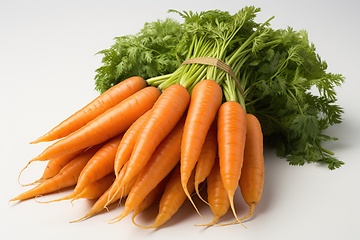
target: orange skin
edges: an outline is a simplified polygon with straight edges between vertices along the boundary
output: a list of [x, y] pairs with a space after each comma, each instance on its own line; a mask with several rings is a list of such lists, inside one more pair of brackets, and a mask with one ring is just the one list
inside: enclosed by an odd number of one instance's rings
[[84, 152], [76, 157], [65, 166], [63, 168], [58, 174], [51, 178], [42, 182], [38, 185], [31, 189], [17, 196], [9, 201], [21, 201], [43, 195], [55, 192], [62, 189], [73, 186], [77, 183], [77, 180], [82, 170], [86, 164], [101, 146], [94, 146]]
[[251, 114], [247, 114], [247, 131], [245, 147], [244, 156], [244, 160], [241, 177], [239, 183], [241, 192], [245, 202], [246, 202], [249, 207], [249, 213], [240, 219], [245, 220], [253, 215], [255, 207], [260, 201], [262, 194], [264, 182], [264, 165], [263, 142], [263, 136], [261, 127], [260, 123], [256, 117]]
[[190, 99], [190, 95], [184, 87], [178, 84], [174, 84], [165, 89], [161, 94], [161, 95], [154, 105], [146, 122], [142, 127], [139, 133], [130, 158], [128, 161], [128, 165], [127, 170], [123, 179], [123, 184], [125, 184], [142, 170], [151, 157], [156, 148], [161, 142], [172, 130], [182, 117], [185, 111], [187, 110]]
[[131, 125], [137, 119], [147, 111], [152, 108], [154, 104], [160, 95], [160, 91], [156, 88], [151, 86], [142, 89], [124, 100], [117, 105], [111, 108], [91, 121], [83, 127], [66, 137], [61, 139], [48, 147], [41, 154], [34, 158], [37, 160], [44, 160], [54, 158], [80, 150], [103, 142], [127, 130]]
[[222, 101], [222, 89], [214, 80], [203, 80], [197, 83], [192, 91], [191, 99], [185, 123], [181, 146], [181, 163], [180, 167], [181, 175], [181, 180], [183, 188], [186, 194], [196, 210], [198, 210], [192, 200], [189, 192], [187, 189], [187, 184], [189, 179], [198, 160], [209, 129], [214, 120]]
[[233, 214], [237, 221], [240, 221], [237, 216], [234, 205], [234, 196], [239, 184], [243, 164], [245, 144], [247, 126], [246, 119], [246, 113], [243, 107], [238, 102], [232, 101], [227, 101], [221, 105], [218, 114], [218, 123], [217, 127], [218, 131], [218, 146], [220, 170], [221, 177], [224, 187], [227, 191], [230, 204]]
[[113, 107], [125, 99], [141, 89], [146, 87], [147, 85], [146, 81], [142, 78], [138, 76], [134, 76], [125, 80], [118, 84], [112, 87], [102, 94], [97, 97], [82, 108], [70, 116], [44, 135], [33, 141], [30, 143], [36, 143], [48, 141], [52, 141], [67, 136], [73, 132], [77, 130], [107, 110]]

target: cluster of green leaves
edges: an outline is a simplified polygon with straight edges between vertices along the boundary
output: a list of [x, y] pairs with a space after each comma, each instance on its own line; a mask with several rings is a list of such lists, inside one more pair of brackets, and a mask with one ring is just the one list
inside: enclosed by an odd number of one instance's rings
[[243, 76], [246, 86], [246, 93], [247, 111], [255, 114], [259, 119], [263, 127], [264, 134], [267, 142], [276, 147], [278, 155], [287, 158], [291, 165], [302, 165], [308, 162], [326, 163], [331, 170], [339, 167], [344, 163], [335, 158], [333, 153], [322, 146], [323, 142], [337, 139], [324, 134], [324, 130], [331, 125], [340, 123], [343, 110], [336, 102], [336, 88], [344, 82], [344, 77], [340, 74], [326, 73], [327, 65], [316, 53], [315, 46], [309, 42], [306, 30], [296, 31], [290, 28], [269, 31], [267, 37], [273, 44], [268, 45], [252, 56], [243, 68], [247, 71]]
[[170, 19], [160, 20], [145, 23], [143, 27], [137, 34], [121, 36], [115, 38], [115, 42], [110, 48], [99, 51], [98, 54], [103, 55], [102, 60], [102, 66], [96, 69], [95, 82], [95, 89], [101, 93], [105, 91], [112, 86], [129, 77], [137, 75], [146, 79], [148, 78], [171, 73], [177, 69], [187, 54], [188, 47], [182, 47], [189, 45], [188, 40], [185, 36], [183, 26], [180, 22]]
[[[344, 81], [344, 76], [327, 72], [327, 65], [316, 52], [316, 48], [309, 40], [306, 30], [296, 31], [290, 27], [286, 29], [272, 29], [269, 22], [272, 18], [261, 24], [256, 22], [255, 18], [260, 9], [249, 5], [232, 15], [227, 11], [213, 10], [201, 12], [182, 12], [171, 10], [181, 16], [185, 22], [181, 24], [173, 20], [159, 21], [145, 24], [144, 28], [137, 35], [118, 37], [115, 44], [109, 49], [101, 51], [104, 65], [97, 70], [96, 81], [96, 88], [102, 92], [122, 80], [133, 75], [139, 75], [147, 79], [148, 83], [163, 89], [174, 83], [179, 83], [190, 89], [199, 81], [206, 78], [215, 80], [224, 88], [225, 100], [240, 101], [248, 112], [257, 116], [261, 123], [266, 143], [275, 147], [279, 156], [284, 157], [293, 165], [301, 165], [312, 162], [325, 163], [331, 170], [339, 167], [344, 163], [335, 158], [333, 153], [323, 147], [323, 142], [337, 139], [323, 133], [330, 126], [341, 122], [342, 108], [336, 104], [336, 90]], [[207, 57], [218, 58], [227, 64], [236, 75], [236, 79], [216, 67], [199, 64], [182, 65], [183, 60], [198, 57]]]

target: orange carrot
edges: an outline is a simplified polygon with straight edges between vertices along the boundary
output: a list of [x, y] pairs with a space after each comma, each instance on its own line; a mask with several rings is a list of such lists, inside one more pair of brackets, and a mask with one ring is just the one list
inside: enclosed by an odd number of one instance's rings
[[160, 91], [156, 87], [149, 86], [137, 92], [124, 100], [117, 105], [111, 108], [78, 130], [74, 132], [65, 138], [61, 139], [48, 147], [38, 156], [34, 158], [38, 160], [55, 158], [65, 154], [68, 154], [87, 147], [101, 143], [125, 131], [134, 121], [151, 108], [160, 95]]
[[222, 101], [222, 89], [214, 80], [203, 80], [195, 85], [191, 95], [191, 99], [185, 123], [181, 146], [181, 180], [184, 191], [199, 214], [197, 208], [192, 200], [189, 192], [187, 189], [187, 184], [200, 155], [206, 136], [211, 125], [214, 120]]
[[24, 184], [20, 182], [20, 178], [23, 172], [33, 161], [37, 161], [36, 159], [30, 160], [26, 165], [20, 172], [18, 177], [18, 181], [20, 185], [25, 186], [27, 186], [42, 182], [43, 181], [51, 178], [60, 172], [63, 167], [73, 159], [85, 150], [81, 149], [81, 150], [65, 155], [62, 156], [57, 158], [51, 159], [48, 162], [41, 177], [33, 182], [32, 183]]
[[203, 226], [211, 226], [217, 223], [221, 217], [225, 215], [228, 211], [230, 207], [230, 203], [228, 197], [227, 192], [223, 185], [220, 174], [220, 168], [218, 158], [216, 158], [216, 160], [210, 173], [206, 180], [207, 184], [208, 202], [210, 206], [210, 208], [214, 216], [212, 221], [206, 224], [200, 224]]
[[243, 197], [245, 201], [249, 206], [249, 210], [248, 214], [240, 219], [244, 220], [252, 216], [256, 205], [259, 203], [262, 194], [264, 182], [264, 166], [263, 143], [263, 136], [261, 127], [260, 123], [256, 117], [251, 114], [247, 114], [247, 130], [245, 147], [244, 154], [244, 161], [241, 175], [239, 183], [241, 192]]
[[217, 127], [218, 131], [218, 146], [220, 170], [222, 182], [227, 192], [232, 211], [236, 220], [240, 222], [237, 216], [234, 205], [234, 196], [238, 187], [243, 161], [245, 144], [246, 134], [246, 112], [239, 102], [232, 101], [227, 101], [221, 105], [218, 114], [218, 123]]
[[169, 174], [180, 160], [180, 146], [183, 127], [184, 127], [185, 117], [182, 117], [173, 129], [159, 145], [156, 149], [148, 162], [145, 166], [141, 171], [137, 180], [131, 190], [129, 194], [125, 203], [124, 208], [122, 212], [114, 221], [119, 221], [126, 216], [137, 207], [152, 190]]
[[[148, 226], [140, 226], [146, 228], [158, 228], [160, 227], [170, 220], [172, 216], [176, 214], [187, 198], [187, 196], [183, 190], [181, 180], [180, 168], [178, 164], [177, 166], [173, 171], [168, 182], [167, 183], [163, 194], [160, 200], [159, 207], [159, 211], [152, 225]], [[194, 191], [194, 172], [189, 179], [187, 188], [190, 192]]]
[[80, 174], [76, 185], [73, 191], [69, 194], [60, 198], [50, 201], [51, 202], [66, 200], [70, 199], [82, 192], [87, 186], [93, 183], [107, 175], [113, 172], [114, 166], [114, 160], [116, 151], [122, 137], [122, 133], [121, 135], [116, 136], [104, 143], [102, 147], [93, 155], [82, 170]]
[[79, 176], [81, 171], [89, 160], [96, 152], [100, 147], [99, 145], [90, 148], [75, 158], [64, 167], [58, 174], [51, 178], [40, 183], [40, 184], [10, 200], [11, 201], [21, 201], [32, 198], [42, 195], [52, 193], [65, 188], [75, 185]]
[[48, 179], [54, 176], [61, 171], [62, 168], [73, 159], [84, 151], [82, 148], [81, 150], [74, 152], [70, 154], [59, 157], [58, 158], [50, 159], [45, 169], [41, 178], [40, 177], [40, 181]]
[[80, 128], [107, 110], [113, 107], [125, 99], [141, 89], [147, 86], [146, 81], [142, 78], [138, 76], [134, 76], [125, 80], [118, 84], [112, 87], [102, 94], [97, 97], [85, 106], [70, 116], [44, 135], [33, 141], [30, 143], [35, 143], [55, 140], [66, 136]]
[[143, 126], [138, 134], [137, 140], [135, 144], [130, 158], [128, 161], [129, 164], [123, 180], [124, 185], [125, 184], [142, 170], [159, 144], [170, 132], [180, 120], [187, 108], [190, 100], [190, 95], [184, 87], [178, 84], [174, 84], [165, 89], [153, 107], [147, 121]]
[[126, 163], [120, 172], [118, 177], [116, 178], [115, 179], [111, 185], [101, 197], [97, 200], [89, 211], [82, 217], [76, 220], [71, 221], [72, 223], [77, 222], [83, 221], [99, 213], [105, 209], [106, 209], [113, 203], [127, 196], [135, 182], [137, 178], [137, 176], [135, 176], [130, 182], [129, 180], [129, 184], [125, 186], [121, 185], [121, 181], [124, 174], [126, 168], [128, 164]]
[[207, 203], [202, 197], [199, 191], [199, 186], [203, 181], [204, 183], [206, 179], [210, 173], [215, 161], [215, 159], [217, 155], [217, 136], [216, 121], [214, 121], [210, 127], [201, 151], [195, 170], [195, 191], [200, 199], [204, 202]]
[[143, 226], [135, 221], [136, 216], [140, 215], [139, 214], [147, 209], [159, 201], [164, 191], [166, 185], [168, 181], [169, 175], [159, 183], [144, 199], [134, 210], [131, 218], [134, 225], [141, 227]]
[[72, 201], [82, 198], [93, 200], [97, 199], [102, 196], [115, 180], [115, 176], [112, 172], [104, 177], [91, 184], [90, 184], [82, 191], [70, 200]]
[[149, 110], [141, 116], [128, 128], [123, 137], [117, 150], [114, 162], [114, 171], [116, 176], [117, 176], [121, 168], [129, 159], [131, 155], [131, 153], [135, 144], [137, 135], [139, 131], [142, 126], [147, 120], [151, 110]]

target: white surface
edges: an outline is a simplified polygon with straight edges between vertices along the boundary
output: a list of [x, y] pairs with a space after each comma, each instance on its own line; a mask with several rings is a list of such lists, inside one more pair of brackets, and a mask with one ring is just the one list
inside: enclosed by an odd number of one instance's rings
[[[21, 240], [64, 239], [139, 239], [145, 237], [149, 239], [257, 239], [328, 239], [359, 239], [360, 234], [358, 217], [360, 213], [359, 172], [359, 127], [360, 117], [358, 109], [359, 97], [359, 85], [358, 76], [360, 49], [358, 44], [359, 2], [354, 0], [342, 1], [318, 1], [314, 0], [292, 1], [281, 0], [263, 1], [221, 1], [209, 0], [205, 1], [187, 0], [183, 1], [147, 0], [117, 1], [113, 0], [89, 1], [1, 0], [0, 5], [0, 79], [1, 83], [0, 106], [1, 111], [0, 156], [1, 197], [0, 230], [1, 238]], [[101, 57], [93, 54], [111, 45], [115, 36], [125, 35], [137, 32], [145, 22], [176, 16], [166, 13], [169, 8], [198, 11], [216, 8], [233, 12], [249, 4], [263, 8], [257, 20], [262, 21], [273, 15], [272, 27], [283, 28], [289, 25], [297, 29], [308, 29], [310, 39], [317, 46], [318, 52], [328, 63], [331, 72], [344, 74], [347, 79], [343, 87], [338, 89], [338, 98], [345, 111], [343, 123], [328, 130], [330, 134], [340, 139], [329, 146], [346, 165], [335, 171], [329, 171], [326, 167], [314, 165], [291, 167], [285, 160], [276, 158], [272, 151], [266, 152], [266, 178], [263, 198], [256, 211], [256, 217], [246, 223], [247, 229], [240, 226], [201, 228], [193, 225], [204, 222], [187, 205], [164, 228], [157, 231], [143, 230], [133, 226], [128, 218], [114, 225], [105, 222], [119, 212], [110, 212], [77, 224], [67, 223], [85, 214], [90, 205], [84, 201], [75, 202], [74, 207], [68, 202], [41, 205], [32, 200], [16, 204], [9, 204], [8, 200], [24, 190], [17, 182], [17, 175], [26, 162], [40, 152], [45, 145], [30, 145], [29, 141], [40, 135], [96, 96], [93, 79], [95, 69], [100, 66]], [[23, 181], [37, 179], [44, 165], [33, 164], [24, 175]], [[240, 214], [247, 211], [240, 199], [237, 207]]]

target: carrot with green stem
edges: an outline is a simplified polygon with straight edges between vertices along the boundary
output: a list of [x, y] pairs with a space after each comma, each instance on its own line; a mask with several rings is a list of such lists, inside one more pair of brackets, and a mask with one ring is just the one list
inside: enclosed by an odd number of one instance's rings
[[264, 165], [263, 142], [263, 136], [261, 126], [259, 121], [255, 115], [251, 114], [247, 114], [247, 130], [245, 146], [244, 155], [244, 161], [241, 176], [239, 182], [241, 192], [243, 197], [249, 208], [249, 213], [240, 219], [245, 220], [253, 215], [255, 207], [260, 201], [262, 194], [264, 182]]
[[117, 177], [120, 170], [123, 166], [129, 159], [136, 141], [137, 135], [142, 126], [147, 120], [151, 110], [149, 110], [141, 116], [126, 130], [120, 143], [117, 150], [114, 162], [114, 172]]
[[206, 200], [201, 196], [199, 188], [200, 184], [206, 181], [206, 179], [210, 173], [215, 161], [215, 159], [217, 155], [217, 137], [216, 120], [214, 120], [214, 121], [210, 127], [204, 142], [195, 170], [195, 191], [198, 196], [201, 200], [207, 204], [208, 204]]
[[190, 96], [186, 88], [178, 84], [174, 84], [165, 89], [154, 105], [146, 122], [140, 130], [130, 158], [128, 161], [129, 164], [123, 178], [123, 183], [125, 184], [142, 170], [151, 157], [153, 153], [162, 140], [167, 136], [179, 121], [188, 107]]
[[185, 121], [185, 117], [186, 116], [182, 117], [174, 128], [158, 146], [152, 155], [149, 161], [141, 171], [138, 178], [135, 183], [130, 192], [124, 205], [124, 209], [120, 215], [113, 219], [113, 222], [119, 221], [125, 217], [138, 206], [151, 191], [170, 173], [180, 160], [180, 148], [182, 133]]
[[74, 186], [77, 182], [79, 176], [82, 170], [86, 164], [101, 146], [101, 145], [94, 146], [88, 149], [84, 152], [76, 157], [70, 162], [65, 166], [63, 168], [58, 174], [51, 178], [42, 182], [33, 188], [11, 199], [10, 201], [21, 201], [25, 200], [39, 196], [55, 192], [68, 187]]
[[74, 152], [87, 147], [101, 143], [121, 133], [122, 133], [130, 127], [132, 123], [152, 107], [160, 95], [160, 91], [154, 87], [150, 86], [145, 88], [144, 88], [130, 96], [115, 106], [103, 113], [80, 129], [74, 132], [65, 138], [61, 139], [48, 147], [39, 155], [33, 159], [40, 160], [50, 159]]
[[80, 193], [89, 185], [93, 183], [107, 175], [113, 173], [114, 165], [114, 160], [116, 152], [123, 135], [119, 133], [119, 135], [112, 138], [105, 142], [101, 148], [96, 152], [86, 164], [80, 174], [76, 185], [73, 191], [69, 194], [60, 198], [46, 202], [46, 203], [59, 201], [68, 200], [74, 197]]
[[181, 163], [180, 167], [181, 175], [181, 180], [184, 191], [195, 208], [199, 215], [201, 215], [191, 198], [190, 194], [187, 188], [188, 181], [198, 160], [209, 129], [214, 120], [222, 101], [222, 90], [219, 84], [213, 80], [203, 80], [195, 85], [191, 95], [191, 99], [186, 118], [182, 140], [181, 145]]
[[143, 78], [138, 76], [134, 76], [127, 79], [116, 85], [115, 85], [97, 97], [89, 103], [56, 126], [52, 130], [30, 143], [36, 143], [48, 141], [52, 141], [67, 136], [73, 132], [77, 130], [107, 110], [113, 107], [128, 97], [147, 86], [147, 82]]

